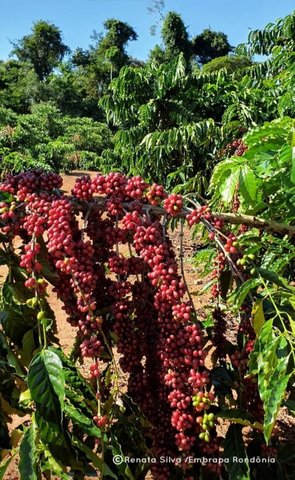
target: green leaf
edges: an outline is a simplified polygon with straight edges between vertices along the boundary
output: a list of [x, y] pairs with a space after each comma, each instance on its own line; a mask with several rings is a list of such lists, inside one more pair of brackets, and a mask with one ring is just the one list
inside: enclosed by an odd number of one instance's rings
[[214, 248], [205, 248], [199, 250], [195, 253], [193, 255], [193, 263], [198, 269], [198, 273], [202, 278], [206, 275], [211, 271], [212, 267], [212, 262], [213, 258], [216, 254], [216, 249]]
[[22, 392], [21, 393], [19, 397], [19, 404], [22, 406], [28, 407], [32, 402], [30, 390], [28, 389]]
[[[24, 303], [30, 298], [31, 294], [30, 290], [25, 287], [24, 284], [26, 277], [19, 272], [16, 268], [11, 268], [11, 275], [12, 279], [8, 276], [3, 286], [2, 293], [5, 302], [9, 304], [12, 301], [16, 303]], [[17, 280], [14, 280], [15, 276]]]
[[290, 145], [285, 145], [280, 149], [279, 154], [279, 164], [280, 166], [284, 166], [284, 164], [288, 167], [290, 163], [291, 160], [292, 162], [292, 147], [291, 149]]
[[[214, 280], [211, 280], [205, 284], [202, 288], [199, 293], [201, 294], [207, 292], [212, 286], [215, 282], [215, 278]], [[197, 294], [196, 292], [195, 295]]]
[[[250, 480], [250, 474], [249, 463], [243, 439], [242, 434], [242, 426], [238, 425], [230, 425], [229, 429], [228, 429], [224, 444], [224, 458], [229, 459], [228, 463], [225, 464], [229, 475], [229, 480]], [[238, 461], [233, 460], [236, 459], [240, 459], [241, 463]]]
[[294, 185], [295, 183], [295, 147], [293, 144], [292, 149], [292, 159], [291, 176], [291, 180]]
[[265, 322], [264, 312], [263, 307], [263, 299], [257, 299], [252, 308], [252, 314], [253, 322], [252, 320], [254, 331], [258, 337], [259, 333]]
[[251, 290], [255, 289], [259, 286], [261, 282], [256, 278], [252, 279], [249, 279], [245, 282], [237, 289], [235, 291], [231, 297], [230, 296], [231, 300], [235, 303], [236, 308], [240, 308], [248, 294], [249, 294]]
[[269, 388], [270, 392], [268, 396], [264, 401], [264, 408], [265, 412], [264, 419], [264, 436], [267, 443], [270, 438], [283, 398], [284, 398], [286, 390], [291, 374], [284, 375], [283, 377], [279, 377], [282, 375], [282, 369], [278, 368], [271, 379], [270, 386]]
[[291, 328], [292, 333], [295, 337], [295, 321], [290, 315], [286, 313], [286, 315], [288, 318], [289, 323]]
[[67, 475], [60, 464], [54, 457], [48, 447], [44, 447], [43, 452], [45, 459], [42, 463], [42, 472], [47, 471], [49, 470], [53, 475], [58, 476], [58, 479], [63, 480], [71, 480], [72, 476]]
[[44, 444], [53, 444], [58, 447], [66, 445], [64, 432], [61, 430], [61, 426], [59, 420], [59, 419], [52, 416], [51, 420], [44, 418], [37, 409], [35, 416], [36, 422], [41, 439]]
[[83, 431], [89, 435], [99, 438], [101, 438], [101, 430], [97, 427], [93, 425], [92, 419], [91, 419], [82, 413], [82, 412], [67, 401], [66, 400], [64, 407], [65, 414], [71, 419], [73, 423], [77, 424]]
[[24, 373], [19, 363], [16, 355], [12, 349], [9, 342], [7, 340], [6, 336], [2, 333], [0, 331], [0, 339], [5, 349], [7, 362], [9, 366], [14, 368], [17, 373], [20, 377], [24, 377]]
[[290, 295], [288, 299], [293, 309], [295, 310], [295, 295], [292, 295], [291, 297]]
[[36, 325], [36, 317], [33, 316], [31, 309], [30, 309], [24, 305], [18, 306], [20, 305], [12, 304], [9, 306], [5, 306], [4, 310], [0, 311], [0, 321], [7, 336], [15, 343], [20, 346], [22, 341], [23, 336], [25, 333]]
[[232, 285], [233, 279], [232, 272], [229, 270], [224, 270], [220, 273], [219, 280], [220, 287], [221, 293], [221, 297], [226, 300], [229, 289], [233, 286]]
[[272, 328], [272, 322], [267, 321], [261, 330], [258, 342], [259, 354], [257, 358], [258, 370], [258, 387], [260, 396], [263, 402], [264, 410], [264, 425], [263, 425], [265, 440], [268, 442], [272, 432], [280, 406], [284, 397], [288, 382], [291, 374], [286, 374], [289, 361], [288, 342], [283, 336], [276, 337]]
[[251, 204], [256, 200], [257, 193], [258, 187], [257, 180], [255, 175], [248, 165], [244, 164], [240, 169], [239, 182], [239, 193], [244, 197], [245, 201]]
[[[97, 404], [96, 398], [94, 390], [90, 387], [89, 383], [85, 380], [75, 365], [74, 361], [69, 357], [67, 357], [59, 348], [50, 347], [50, 350], [54, 352], [60, 359], [62, 363], [65, 379], [67, 390], [67, 396], [72, 395], [75, 397], [79, 397], [79, 400], [73, 402], [78, 404], [80, 408], [84, 409], [85, 405], [81, 404], [82, 399], [85, 399], [85, 404], [91, 402], [95, 407]], [[76, 344], [76, 348], [79, 348], [80, 342]]]
[[223, 200], [226, 204], [229, 204], [233, 199], [235, 193], [239, 184], [240, 170], [240, 165], [237, 165], [238, 169], [237, 167], [227, 178], [223, 184], [220, 189], [221, 191], [221, 196]]
[[23, 337], [22, 341], [21, 360], [23, 365], [27, 366], [29, 363], [32, 357], [33, 352], [36, 348], [36, 346], [34, 336], [34, 330], [32, 329], [26, 332]]
[[26, 431], [21, 442], [19, 451], [20, 457], [19, 468], [20, 476], [20, 480], [38, 480], [36, 468], [36, 461], [37, 457], [36, 455], [37, 451], [36, 444], [36, 429], [33, 423]]
[[7, 279], [3, 285], [1, 295], [2, 293], [3, 301], [9, 305], [14, 299], [13, 298], [13, 290]]
[[73, 442], [78, 448], [84, 452], [87, 457], [92, 463], [94, 467], [98, 468], [99, 471], [105, 476], [105, 475], [115, 479], [119, 479], [118, 478], [115, 473], [112, 472], [112, 471], [104, 461], [100, 458], [84, 443], [75, 437], [71, 437], [73, 438]]
[[112, 452], [114, 457], [118, 455], [122, 458], [122, 463], [118, 466], [117, 467], [120, 473], [124, 479], [134, 480], [134, 478], [130, 469], [127, 462], [125, 460], [125, 456], [123, 453], [122, 448], [116, 436], [112, 434], [111, 441], [111, 446]]
[[235, 388], [235, 381], [234, 377], [233, 372], [227, 369], [223, 366], [215, 366], [211, 371], [210, 375], [216, 392], [219, 392], [216, 394], [227, 395], [232, 396], [232, 389]]
[[295, 414], [295, 400], [287, 400], [282, 403], [284, 403], [284, 407], [285, 405], [294, 416]]
[[61, 419], [64, 406], [65, 388], [65, 381], [62, 367], [62, 363], [58, 355], [54, 352], [50, 350], [43, 350], [34, 357], [29, 367], [28, 378], [28, 383], [31, 393], [32, 398], [35, 402], [41, 414], [50, 419], [53, 418]]
[[228, 159], [226, 160], [221, 162], [216, 165], [213, 171], [210, 182], [210, 192], [214, 192], [215, 189], [218, 188], [219, 191], [221, 185], [234, 169], [234, 167], [236, 164], [234, 160], [232, 159]]
[[235, 409], [222, 410], [216, 413], [215, 416], [219, 418], [226, 419], [230, 420], [232, 424], [233, 423], [245, 426], [249, 426], [256, 429], [263, 430], [263, 427], [261, 423], [256, 421], [252, 415], [242, 409], [237, 408], [233, 408]]
[[287, 280], [274, 272], [263, 268], [257, 268], [258, 273], [266, 280], [267, 280], [274, 284], [290, 291], [293, 293], [295, 292], [295, 288], [288, 284]]

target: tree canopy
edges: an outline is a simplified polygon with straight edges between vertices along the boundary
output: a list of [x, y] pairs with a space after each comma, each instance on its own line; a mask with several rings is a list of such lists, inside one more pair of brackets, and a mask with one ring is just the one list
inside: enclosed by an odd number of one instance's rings
[[233, 47], [229, 44], [228, 39], [226, 34], [222, 32], [217, 32], [212, 30], [208, 28], [208, 29], [203, 30], [203, 32], [195, 37], [192, 42], [192, 47], [194, 55], [198, 58], [198, 60], [201, 64], [205, 64], [217, 57], [225, 56], [233, 50]]
[[175, 12], [169, 12], [165, 18], [163, 23], [162, 32], [162, 37], [167, 59], [172, 60], [176, 56], [182, 53], [186, 61], [189, 62], [192, 54], [192, 48], [188, 33], [186, 28], [180, 15]]
[[61, 31], [53, 24], [41, 20], [33, 24], [32, 34], [25, 36], [14, 45], [13, 53], [14, 53], [20, 61], [29, 61], [33, 67], [40, 80], [44, 80], [53, 70], [63, 58], [70, 49], [63, 43]]
[[103, 58], [109, 62], [113, 71], [117, 72], [127, 63], [129, 58], [126, 52], [126, 46], [129, 41], [135, 41], [137, 38], [137, 34], [131, 26], [126, 23], [113, 18], [104, 22], [104, 28], [106, 29], [106, 33], [100, 40], [94, 52], [97, 59]]

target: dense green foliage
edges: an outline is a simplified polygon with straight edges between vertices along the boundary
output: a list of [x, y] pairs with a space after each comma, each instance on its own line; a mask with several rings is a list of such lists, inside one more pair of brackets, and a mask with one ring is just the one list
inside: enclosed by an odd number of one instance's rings
[[[245, 56], [220, 57], [209, 63], [201, 70], [194, 68], [191, 72], [190, 65], [185, 61], [184, 52], [169, 62], [153, 61], [142, 67], [124, 67], [110, 85], [108, 93], [102, 99], [100, 103], [107, 115], [107, 119], [117, 130], [114, 138], [115, 150], [104, 152], [107, 168], [117, 167], [132, 173], [141, 173], [149, 178], [165, 182], [169, 185], [184, 183], [186, 190], [205, 189], [214, 165], [222, 157], [226, 145], [234, 139], [241, 138], [245, 132], [258, 125], [284, 115], [293, 116], [293, 103], [291, 99], [294, 89], [294, 77], [293, 68], [294, 56], [291, 42], [288, 48], [281, 46], [283, 32], [279, 31], [276, 45], [273, 49], [271, 57], [261, 64], [253, 63], [249, 60], [250, 53], [261, 53], [261, 47], [254, 33], [250, 36], [250, 43], [244, 47]], [[291, 14], [282, 25], [295, 20]], [[271, 32], [276, 32], [276, 24], [271, 31], [269, 26]], [[272, 42], [276, 41], [272, 33]], [[240, 45], [239, 52], [244, 51]]]
[[212, 202], [217, 208], [221, 201], [224, 208], [230, 208], [237, 192], [239, 192], [240, 206], [239, 211], [245, 214], [257, 215], [270, 219], [292, 223], [295, 216], [295, 167], [293, 158], [295, 120], [288, 117], [265, 123], [262, 127], [257, 127], [244, 136], [244, 141], [247, 147], [246, 152], [240, 157], [234, 156], [219, 163], [214, 170], [211, 180], [210, 188], [212, 195]]
[[[12, 128], [24, 121], [24, 117], [9, 123], [1, 122], [1, 155], [3, 159], [3, 172], [12, 166], [11, 158], [15, 158], [29, 166], [31, 161], [45, 163], [56, 170], [72, 168], [68, 158], [77, 151], [90, 152], [88, 163], [102, 169], [118, 168], [130, 172], [140, 172], [149, 177], [166, 182], [168, 176], [168, 185], [175, 185], [193, 177], [197, 179], [194, 184], [206, 188], [216, 154], [219, 149], [239, 133], [239, 128], [250, 127], [254, 122], [272, 119], [268, 114], [262, 119], [250, 118], [249, 105], [242, 106], [242, 115], [248, 118], [236, 121], [237, 128], [231, 128], [233, 118], [239, 109], [240, 96], [245, 97], [247, 83], [249, 100], [255, 92], [250, 73], [240, 73], [236, 79], [234, 73], [251, 64], [247, 56], [229, 56], [217, 65], [209, 65], [200, 71], [197, 61], [202, 63], [201, 54], [195, 50], [196, 37], [190, 38], [181, 17], [176, 12], [169, 12], [163, 21], [162, 34], [163, 44], [152, 50], [147, 65], [128, 56], [126, 49], [128, 42], [136, 40], [137, 34], [130, 25], [115, 19], [109, 19], [104, 23], [105, 33], [93, 36], [94, 44], [85, 51], [79, 48], [62, 60], [68, 49], [64, 44], [58, 28], [43, 21], [37, 22], [33, 27], [31, 34], [18, 41], [13, 51], [19, 60], [0, 61], [0, 94], [1, 106], [18, 114], [33, 115], [30, 120], [34, 123], [34, 106], [45, 103], [59, 110], [58, 118], [64, 115], [64, 125], [60, 134], [52, 136], [45, 134], [42, 139], [32, 138], [31, 143], [21, 139], [11, 141]], [[114, 136], [114, 149], [109, 141], [109, 136], [96, 148], [76, 148], [68, 138], [62, 140], [65, 146], [61, 150], [60, 159], [44, 158], [47, 154], [52, 157], [59, 137], [67, 136], [67, 124], [70, 117], [88, 117], [101, 123], [109, 122]], [[199, 34], [208, 45], [207, 60], [231, 51], [225, 35], [210, 31]], [[223, 121], [230, 126], [229, 131], [223, 132], [220, 126]], [[89, 120], [83, 120], [90, 128], [97, 129], [96, 125]], [[221, 68], [219, 77], [206, 74]], [[230, 116], [222, 117], [230, 106]], [[77, 166], [84, 164], [84, 154], [81, 162], [76, 162]], [[66, 157], [62, 163], [62, 154]], [[258, 108], [254, 103], [253, 110]]]
[[201, 64], [205, 64], [214, 59], [218, 57], [227, 55], [234, 49], [229, 43], [226, 35], [222, 32], [216, 32], [209, 29], [205, 29], [200, 35], [198, 35], [193, 39], [192, 46], [193, 53], [197, 56], [198, 60]]
[[24, 37], [16, 44], [14, 46], [12, 53], [16, 55], [19, 60], [30, 63], [34, 69], [38, 77], [41, 81], [45, 79], [61, 61], [68, 50], [68, 47], [62, 43], [61, 33], [57, 27], [44, 21], [40, 21], [35, 23], [32, 29], [32, 34]]
[[[248, 272], [248, 277], [241, 276], [237, 282], [237, 288], [232, 289], [231, 282], [226, 275], [222, 278], [224, 307], [238, 315], [242, 305], [251, 305], [252, 311], [251, 323], [256, 337], [247, 368], [247, 375], [257, 377], [259, 394], [262, 401], [265, 414], [263, 427], [265, 439], [269, 442], [281, 404], [284, 400], [291, 410], [294, 397], [293, 385], [289, 384], [290, 392], [286, 393], [288, 383], [293, 378], [295, 357], [294, 342], [295, 313], [294, 302], [294, 275], [295, 255], [294, 242], [295, 230], [293, 226], [291, 234], [284, 227], [294, 225], [295, 209], [294, 119], [286, 117], [265, 124], [248, 133], [244, 138], [247, 149], [242, 157], [234, 156], [219, 163], [215, 168], [210, 182], [211, 204], [215, 211], [233, 211], [238, 215], [244, 216], [245, 223], [249, 225], [242, 234], [237, 228], [238, 246], [244, 254], [236, 263]], [[206, 271], [211, 270], [211, 258], [212, 246], [209, 242], [207, 247], [195, 255], [195, 262], [199, 269], [202, 261]], [[255, 225], [257, 216], [261, 221], [261, 227], [248, 228]], [[237, 273], [233, 269], [229, 276]], [[282, 222], [280, 228], [276, 222]], [[238, 343], [241, 349], [243, 343]], [[290, 404], [286, 401], [289, 396]]]
[[9, 172], [16, 172], [35, 167], [57, 171], [61, 169], [68, 171], [74, 169], [98, 169], [101, 162], [101, 154], [103, 150], [110, 147], [112, 143], [111, 133], [106, 124], [96, 122], [90, 118], [75, 118], [63, 115], [56, 107], [50, 104], [41, 103], [32, 107], [32, 113], [16, 115], [13, 111], [5, 108], [0, 109], [0, 155], [2, 159], [2, 175]]
[[192, 48], [188, 33], [183, 22], [181, 18], [178, 14], [174, 12], [170, 12], [166, 17], [163, 23], [162, 31], [162, 35], [164, 48], [164, 58], [167, 62], [172, 60], [181, 53], [182, 53], [186, 62], [189, 62], [192, 56]]
[[209, 73], [218, 71], [225, 68], [228, 72], [232, 73], [239, 69], [245, 68], [251, 66], [252, 64], [251, 60], [247, 56], [243, 56], [231, 55], [233, 56], [226, 55], [228, 56], [223, 56], [215, 58], [204, 65], [203, 70], [204, 73]]

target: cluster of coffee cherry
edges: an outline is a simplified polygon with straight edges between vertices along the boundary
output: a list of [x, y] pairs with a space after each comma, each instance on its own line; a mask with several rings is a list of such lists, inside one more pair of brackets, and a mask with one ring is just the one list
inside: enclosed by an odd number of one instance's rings
[[241, 139], [236, 139], [226, 145], [223, 149], [219, 151], [219, 155], [217, 155], [221, 158], [235, 156], [242, 156], [247, 150], [248, 149], [246, 145], [242, 139], [240, 138]]
[[[155, 184], [150, 186], [140, 177], [129, 178], [119, 173], [78, 178], [69, 197], [60, 191], [62, 183], [61, 176], [36, 170], [9, 177], [0, 185], [0, 190], [12, 198], [1, 203], [1, 230], [13, 236], [18, 235], [23, 241], [20, 265], [27, 273], [26, 286], [32, 290], [32, 298], [46, 296], [47, 274], [44, 265], [50, 265], [53, 275], [49, 278], [71, 325], [77, 327], [81, 356], [91, 358], [90, 377], [99, 388], [97, 394], [100, 404], [99, 412], [94, 417], [94, 422], [106, 430], [112, 423], [106, 408], [109, 390], [100, 372], [107, 361], [114, 368], [116, 361], [112, 353], [114, 345], [120, 355], [119, 366], [128, 376], [128, 393], [140, 407], [152, 426], [153, 454], [157, 457], [210, 451], [214, 456], [219, 456], [214, 438], [214, 415], [210, 410], [215, 398], [210, 382], [210, 375], [205, 366], [206, 352], [203, 347], [202, 332], [184, 282], [180, 274], [176, 255], [157, 207], [162, 204], [167, 216], [175, 217], [183, 214], [184, 200], [180, 194], [167, 195], [162, 186]], [[202, 221], [210, 223], [209, 236], [212, 241], [218, 236], [223, 247], [216, 260], [215, 278], [225, 269], [226, 256], [237, 257], [237, 238], [231, 234], [220, 236], [218, 232], [223, 228], [223, 221], [213, 216], [207, 206], [200, 206], [185, 216], [190, 227]], [[171, 478], [172, 465], [151, 465], [154, 478], [164, 480]], [[221, 311], [215, 310], [215, 320], [221, 334], [226, 325]], [[223, 336], [216, 333], [213, 339], [222, 359], [221, 345]], [[217, 281], [216, 296], [221, 293]], [[111, 373], [118, 374], [118, 368]]]

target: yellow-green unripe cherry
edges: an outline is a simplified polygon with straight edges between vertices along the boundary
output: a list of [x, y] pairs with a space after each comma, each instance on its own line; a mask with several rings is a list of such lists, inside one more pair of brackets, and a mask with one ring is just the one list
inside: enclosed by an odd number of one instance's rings
[[44, 310], [40, 310], [42, 311], [39, 311], [37, 315], [37, 319], [38, 321], [42, 321], [45, 317], [46, 313]]
[[26, 302], [26, 305], [30, 307], [31, 308], [37, 307], [36, 306], [38, 302], [38, 298], [36, 297], [31, 297], [33, 298], [29, 298]]

